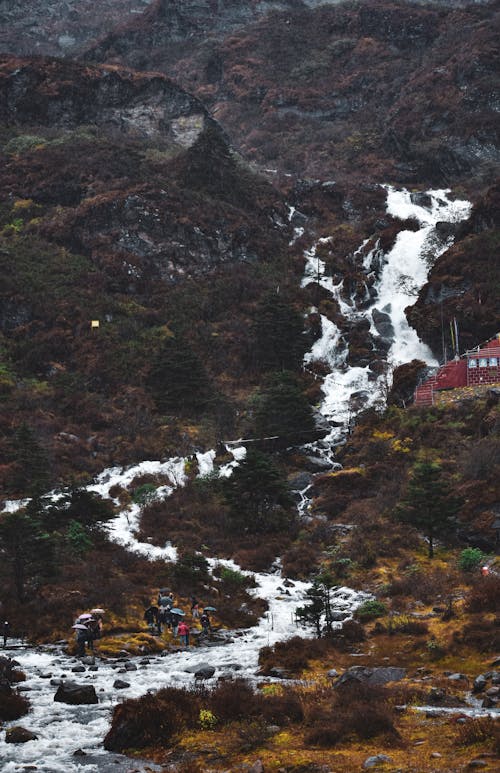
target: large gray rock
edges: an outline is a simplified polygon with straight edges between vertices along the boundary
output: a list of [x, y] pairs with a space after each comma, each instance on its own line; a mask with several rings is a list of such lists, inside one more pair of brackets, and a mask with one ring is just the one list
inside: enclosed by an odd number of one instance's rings
[[61, 702], [72, 705], [89, 704], [98, 704], [98, 698], [94, 686], [90, 685], [82, 685], [72, 682], [65, 682], [60, 685], [54, 697], [54, 701]]
[[338, 687], [345, 684], [355, 682], [371, 685], [382, 685], [386, 683], [403, 679], [406, 673], [405, 669], [397, 667], [378, 667], [370, 668], [362, 666], [355, 666], [350, 668], [336, 681], [334, 686]]
[[185, 672], [190, 673], [195, 673], [200, 670], [207, 668], [211, 668], [212, 667], [210, 663], [205, 662], [201, 662], [190, 666], [187, 666], [184, 670]]
[[208, 666], [198, 670], [194, 674], [196, 680], [203, 680], [210, 679], [215, 673], [216, 669], [212, 666]]
[[379, 754], [367, 758], [363, 764], [363, 769], [370, 769], [386, 763], [388, 762], [392, 762], [392, 758], [384, 754]]

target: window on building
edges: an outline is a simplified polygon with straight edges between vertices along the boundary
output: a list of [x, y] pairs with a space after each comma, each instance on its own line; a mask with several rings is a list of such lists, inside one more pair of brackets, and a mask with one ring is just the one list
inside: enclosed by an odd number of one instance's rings
[[497, 367], [498, 365], [498, 358], [496, 357], [490, 357], [489, 359], [489, 363], [490, 367]]
[[488, 359], [486, 358], [480, 358], [479, 361], [479, 367], [482, 368], [486, 368], [488, 365]]
[[468, 367], [471, 368], [476, 368], [477, 366], [477, 360], [472, 358], [468, 360]]

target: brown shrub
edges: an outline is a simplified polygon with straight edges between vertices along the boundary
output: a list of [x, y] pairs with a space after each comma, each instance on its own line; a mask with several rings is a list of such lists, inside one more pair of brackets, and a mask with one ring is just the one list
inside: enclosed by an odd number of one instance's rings
[[490, 575], [478, 579], [467, 600], [467, 609], [471, 612], [496, 612], [498, 608], [498, 600], [500, 596], [500, 576], [496, 575]]
[[27, 714], [30, 710], [30, 704], [27, 698], [14, 691], [0, 690], [0, 721], [9, 721], [18, 719]]
[[225, 723], [253, 716], [259, 715], [262, 703], [262, 696], [255, 692], [249, 682], [240, 678], [230, 681], [220, 682], [215, 688], [206, 695], [206, 701], [209, 708], [219, 721]]
[[384, 688], [365, 685], [357, 683], [347, 683], [338, 688], [323, 688], [306, 696], [306, 722], [309, 727], [305, 740], [307, 745], [328, 747], [354, 736], [363, 740], [382, 735], [389, 740], [399, 742], [400, 737], [394, 725], [388, 694]]
[[295, 579], [304, 579], [309, 577], [315, 571], [319, 555], [317, 548], [310, 544], [302, 544], [291, 547], [283, 556], [283, 574], [288, 577]]
[[265, 697], [260, 706], [260, 711], [263, 718], [270, 723], [285, 724], [292, 722], [301, 722], [304, 717], [303, 703], [300, 695], [294, 688], [286, 688], [281, 695], [270, 695]]
[[332, 722], [328, 722], [320, 723], [307, 731], [304, 737], [304, 742], [307, 747], [311, 747], [329, 748], [335, 746], [342, 738], [343, 734], [340, 721], [338, 724], [334, 719]]
[[199, 719], [200, 697], [194, 692], [179, 688], [168, 687], [153, 695], [149, 694], [137, 699], [127, 700], [115, 708], [111, 727], [104, 740], [106, 750], [117, 751], [134, 748], [138, 749], [156, 745], [167, 747], [173, 745], [179, 733], [185, 729], [196, 727]]
[[269, 737], [269, 733], [267, 724], [262, 718], [254, 718], [250, 722], [245, 721], [238, 724], [237, 729], [238, 741], [237, 750], [245, 753], [249, 752], [264, 745]]
[[460, 646], [466, 645], [474, 648], [481, 652], [494, 652], [500, 649], [500, 618], [492, 621], [486, 620], [478, 620], [464, 626], [461, 631], [455, 631], [453, 635], [453, 641]]
[[469, 718], [464, 724], [457, 725], [457, 735], [455, 741], [459, 746], [467, 746], [490, 741], [493, 741], [497, 747], [500, 743], [500, 728], [497, 722], [490, 717]]
[[262, 648], [259, 653], [259, 657], [260, 673], [268, 676], [273, 668], [281, 668], [291, 674], [298, 674], [306, 668], [310, 660], [323, 657], [331, 648], [331, 643], [326, 639], [313, 639], [315, 640], [304, 639], [298, 635], [282, 642], [277, 642], [274, 646]]
[[400, 596], [406, 596], [414, 598], [428, 604], [436, 601], [437, 598], [446, 596], [453, 584], [453, 580], [449, 572], [442, 568], [428, 569], [423, 570], [411, 565], [410, 567], [403, 567], [401, 575], [391, 580], [385, 590], [386, 594], [391, 597]]

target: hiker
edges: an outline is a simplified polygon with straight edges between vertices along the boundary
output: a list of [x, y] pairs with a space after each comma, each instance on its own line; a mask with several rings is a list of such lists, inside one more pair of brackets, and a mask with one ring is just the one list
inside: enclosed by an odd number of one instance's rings
[[200, 623], [202, 627], [202, 633], [208, 636], [212, 629], [209, 614], [204, 611], [200, 617]]
[[93, 649], [93, 641], [102, 637], [102, 627], [103, 625], [102, 618], [100, 615], [95, 618], [90, 619], [87, 624], [89, 629], [90, 635], [90, 640], [91, 644], [90, 648]]
[[146, 609], [144, 613], [144, 619], [150, 628], [152, 633], [154, 628], [157, 627], [159, 630], [158, 617], [158, 606], [152, 605]]
[[180, 622], [182, 618], [181, 615], [175, 612], [170, 612], [171, 626], [174, 637], [176, 637], [178, 633], [178, 627]]
[[4, 648], [6, 647], [9, 634], [10, 625], [8, 621], [4, 621], [3, 626], [3, 644]]
[[200, 615], [199, 610], [199, 603], [195, 596], [191, 596], [191, 612], [193, 619], [199, 619]]
[[88, 628], [78, 628], [76, 632], [77, 652], [77, 656], [81, 657], [85, 656], [85, 647], [91, 636], [90, 632]]
[[185, 646], [189, 646], [189, 634], [190, 630], [188, 625], [182, 620], [181, 620], [178, 626], [178, 633], [181, 644], [184, 644]]
[[489, 566], [487, 565], [483, 565], [481, 568], [481, 575], [484, 577], [489, 575]]

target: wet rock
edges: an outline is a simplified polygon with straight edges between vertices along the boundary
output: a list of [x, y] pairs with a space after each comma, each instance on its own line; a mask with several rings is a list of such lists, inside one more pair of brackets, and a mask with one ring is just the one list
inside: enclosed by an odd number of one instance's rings
[[264, 773], [264, 767], [262, 761], [259, 759], [255, 761], [255, 762], [249, 769], [249, 773]]
[[76, 757], [83, 756], [87, 756], [87, 754], [84, 750], [80, 749], [77, 749], [73, 754], [73, 756], [78, 756]]
[[185, 672], [190, 673], [195, 673], [199, 670], [212, 667], [209, 663], [205, 662], [201, 662], [190, 666], [187, 666], [184, 670]]
[[76, 666], [71, 669], [71, 671], [74, 673], [82, 673], [86, 671], [86, 668], [83, 666]]
[[202, 668], [198, 670], [194, 673], [195, 680], [203, 680], [210, 679], [215, 673], [215, 668], [212, 666], [208, 666]]
[[477, 769], [484, 768], [488, 767], [488, 763], [486, 761], [479, 759], [475, 759], [471, 761], [470, 761], [467, 767], [473, 769]]
[[354, 682], [358, 682], [371, 685], [382, 685], [386, 683], [403, 679], [406, 673], [405, 669], [397, 667], [380, 667], [370, 668], [362, 666], [355, 666], [348, 669], [335, 683], [335, 688], [347, 683]]
[[54, 701], [66, 703], [71, 705], [92, 704], [98, 704], [98, 698], [94, 686], [90, 685], [81, 685], [71, 682], [66, 682], [60, 685], [54, 697]]
[[113, 684], [114, 689], [125, 689], [129, 687], [130, 687], [130, 683], [120, 679], [116, 679]]
[[6, 743], [15, 743], [13, 744], [25, 743], [32, 740], [37, 740], [37, 735], [25, 728], [21, 726], [14, 726], [6, 729], [5, 740]]
[[480, 692], [484, 690], [487, 684], [487, 680], [485, 676], [481, 674], [476, 677], [474, 681], [472, 690], [474, 694], [475, 693]]
[[327, 672], [327, 676], [331, 678], [335, 678], [339, 675], [337, 670], [335, 669], [331, 669]]
[[95, 663], [95, 657], [93, 656], [86, 656], [82, 658], [81, 659], [81, 663], [85, 665], [94, 665]]
[[128, 671], [135, 671], [137, 670], [137, 666], [135, 664], [131, 663], [127, 663], [125, 666], [125, 670]]
[[453, 673], [448, 676], [449, 681], [463, 681], [461, 680], [467, 681], [467, 676], [463, 674], [459, 673]]
[[372, 318], [378, 334], [385, 339], [394, 339], [394, 329], [390, 315], [384, 312], [374, 309], [372, 312]]
[[370, 769], [385, 763], [392, 762], [392, 758], [387, 755], [383, 754], [378, 754], [367, 758], [364, 762], [362, 766], [363, 769]]

